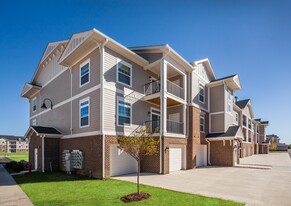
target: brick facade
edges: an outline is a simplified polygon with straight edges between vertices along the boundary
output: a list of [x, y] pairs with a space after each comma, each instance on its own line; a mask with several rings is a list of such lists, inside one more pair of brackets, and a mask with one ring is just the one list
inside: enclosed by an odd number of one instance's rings
[[246, 143], [242, 143], [242, 146], [240, 156], [242, 158], [246, 157], [251, 156], [254, 154], [255, 146], [254, 144]]
[[234, 166], [235, 161], [234, 156], [234, 148], [233, 144], [234, 140], [224, 140], [225, 144], [224, 145], [222, 140], [217, 140], [219, 141], [211, 141], [210, 144], [210, 159], [211, 165], [218, 166]]
[[41, 171], [42, 165], [42, 145], [41, 138], [33, 134], [30, 139], [29, 148], [29, 161], [32, 165], [32, 168], [35, 169], [35, 167], [34, 162], [35, 164], [34, 156], [35, 148], [37, 148], [38, 152], [38, 165], [37, 170], [40, 171]]
[[83, 152], [84, 160], [84, 166], [82, 170], [76, 170], [76, 173], [83, 175], [90, 176], [97, 178], [102, 178], [102, 140], [101, 136], [97, 135], [97, 136], [84, 137], [65, 139], [60, 139], [59, 148], [60, 157], [59, 160], [60, 170], [65, 170], [65, 169], [62, 163], [62, 155], [63, 150], [80, 150]]
[[59, 145], [60, 139], [58, 138], [45, 138], [44, 147], [45, 145], [44, 155], [45, 159], [45, 163], [44, 167], [45, 171], [58, 171], [59, 169], [59, 157], [60, 159], [59, 150]]
[[268, 154], [269, 152], [269, 145], [267, 144], [258, 144], [259, 148], [259, 154]]

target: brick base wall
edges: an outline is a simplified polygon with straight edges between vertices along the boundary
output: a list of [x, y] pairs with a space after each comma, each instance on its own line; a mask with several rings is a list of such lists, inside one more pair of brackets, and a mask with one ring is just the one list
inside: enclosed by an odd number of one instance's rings
[[220, 166], [234, 166], [235, 159], [234, 158], [234, 154], [233, 141], [231, 140], [225, 140], [225, 145], [223, 145], [223, 141], [222, 140], [220, 141], [211, 141], [210, 144], [210, 159], [211, 165]]
[[59, 157], [60, 159], [59, 152], [59, 145], [60, 139], [58, 138], [45, 138], [45, 143], [44, 141], [45, 151], [44, 149], [45, 156], [44, 154], [45, 160], [44, 159], [45, 164], [45, 168], [44, 166], [45, 171], [58, 171], [59, 169]]
[[242, 158], [250, 156], [252, 156], [254, 153], [255, 148], [253, 147], [255, 147], [254, 144], [244, 143], [242, 143], [241, 155], [239, 156]]
[[102, 140], [101, 136], [97, 135], [99, 136], [81, 137], [79, 138], [61, 139], [59, 144], [60, 149], [59, 152], [60, 156], [59, 160], [60, 170], [66, 171], [62, 163], [62, 155], [63, 150], [80, 150], [83, 152], [84, 158], [84, 166], [82, 170], [76, 170], [77, 175], [78, 174], [95, 177], [96, 178], [102, 178]]
[[268, 154], [269, 152], [269, 145], [263, 144], [258, 144], [259, 148], [259, 154]]
[[38, 165], [37, 170], [40, 171], [41, 171], [42, 165], [42, 147], [41, 138], [33, 134], [30, 139], [29, 148], [29, 161], [32, 165], [32, 169], [35, 169], [35, 160], [34, 153], [36, 147], [38, 151]]

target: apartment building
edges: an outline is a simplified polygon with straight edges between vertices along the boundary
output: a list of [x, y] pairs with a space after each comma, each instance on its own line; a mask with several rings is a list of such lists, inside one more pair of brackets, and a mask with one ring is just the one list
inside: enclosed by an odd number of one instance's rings
[[[88, 31], [74, 34], [69, 40], [54, 42], [48, 44], [34, 75], [31, 81], [24, 85], [21, 96], [28, 99], [30, 103], [30, 126], [25, 135], [30, 140], [29, 159], [35, 169], [43, 172], [53, 170], [68, 170], [67, 159], [71, 158], [72, 164], [68, 168], [80, 174], [101, 178], [136, 172], [136, 161], [130, 156], [117, 148], [117, 135], [131, 135], [133, 131], [142, 125], [146, 125], [153, 131], [157, 131], [154, 135], [160, 142], [159, 151], [157, 155], [146, 158], [141, 165], [141, 171], [164, 174], [183, 169], [190, 169], [207, 165], [216, 156], [222, 156], [217, 148], [225, 146], [225, 139], [214, 137], [217, 133], [227, 133], [229, 130], [235, 134], [230, 138], [226, 139], [232, 148], [243, 135], [241, 128], [233, 125], [233, 110], [228, 111], [228, 101], [233, 108], [233, 91], [240, 89], [240, 83], [237, 75], [217, 80], [208, 59], [189, 63], [168, 45], [144, 46], [127, 48], [97, 30], [93, 29]], [[234, 150], [221, 157], [226, 159], [230, 153], [234, 159]]]
[[5, 152], [9, 153], [13, 152], [13, 153], [17, 152], [21, 152], [28, 151], [29, 145], [25, 138], [19, 136], [1, 135], [0, 136], [0, 152]]

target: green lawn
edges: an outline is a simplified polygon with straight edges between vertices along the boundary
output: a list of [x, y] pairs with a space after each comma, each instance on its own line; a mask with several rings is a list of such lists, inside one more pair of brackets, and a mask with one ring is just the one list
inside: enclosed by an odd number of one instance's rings
[[7, 157], [15, 161], [18, 161], [23, 160], [28, 161], [28, 152], [18, 152], [16, 153], [0, 153], [0, 156]]
[[30, 173], [32, 174], [18, 175], [14, 176], [15, 180], [36, 206], [41, 205], [119, 205], [128, 205], [132, 206], [139, 205], [187, 205], [216, 206], [221, 205], [225, 206], [242, 205], [243, 204], [225, 200], [184, 193], [176, 192], [159, 188], [141, 185], [141, 191], [149, 193], [152, 195], [150, 199], [139, 202], [131, 203], [124, 203], [120, 201], [120, 197], [136, 191], [136, 184], [127, 182], [110, 179], [104, 180], [89, 179], [86, 177], [75, 175], [68, 175], [64, 173]]

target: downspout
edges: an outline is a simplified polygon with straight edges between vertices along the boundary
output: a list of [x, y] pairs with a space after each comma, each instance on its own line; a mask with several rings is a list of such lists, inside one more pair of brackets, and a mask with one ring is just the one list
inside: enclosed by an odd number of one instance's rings
[[44, 160], [45, 160], [44, 153], [44, 145], [45, 147], [44, 142], [45, 135], [43, 135], [42, 137], [41, 135], [42, 141], [42, 172], [44, 173], [45, 172], [44, 169], [44, 163], [45, 165]]
[[102, 137], [102, 179], [105, 178], [105, 142], [104, 125], [104, 109], [103, 105], [104, 99], [104, 46], [108, 43], [108, 39], [106, 38], [99, 48], [100, 54], [100, 101], [100, 134]]
[[207, 141], [208, 145], [208, 151], [207, 149], [208, 153], [207, 157], [208, 163], [208, 165], [211, 165], [210, 158], [210, 141], [208, 139], [204, 139]]

